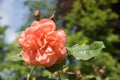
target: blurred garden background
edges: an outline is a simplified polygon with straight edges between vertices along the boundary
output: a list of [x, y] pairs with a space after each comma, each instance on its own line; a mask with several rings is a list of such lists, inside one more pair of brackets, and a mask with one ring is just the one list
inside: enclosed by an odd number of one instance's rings
[[[14, 62], [10, 60], [10, 59], [12, 55], [15, 55], [20, 52], [19, 46], [17, 42], [17, 39], [21, 31], [25, 30], [25, 28], [29, 27], [31, 23], [35, 20], [34, 15], [33, 15], [36, 8], [40, 9], [40, 18], [48, 18], [52, 15], [55, 10], [56, 12], [54, 18], [54, 20], [56, 23], [58, 29], [60, 28], [65, 30], [65, 31], [67, 35], [67, 41], [66, 46], [70, 47], [71, 46], [77, 43], [82, 42], [91, 43], [95, 41], [103, 41], [105, 45], [106, 48], [102, 51], [101, 55], [98, 56], [87, 61], [80, 61], [76, 63], [71, 55], [68, 58], [70, 61], [69, 67], [66, 69], [69, 71], [75, 73], [79, 70], [80, 70], [81, 78], [83, 80], [120, 80], [120, 0], [0, 0], [0, 80], [25, 80], [27, 73], [28, 72], [29, 72], [31, 67], [27, 67], [27, 66], [24, 61]], [[44, 71], [41, 67], [39, 68], [38, 68], [34, 74], [34, 76], [39, 75], [48, 76], [50, 72]], [[64, 75], [70, 79], [64, 79], [67, 80], [73, 80], [73, 79], [75, 75], [73, 74], [65, 74], [67, 75]]]

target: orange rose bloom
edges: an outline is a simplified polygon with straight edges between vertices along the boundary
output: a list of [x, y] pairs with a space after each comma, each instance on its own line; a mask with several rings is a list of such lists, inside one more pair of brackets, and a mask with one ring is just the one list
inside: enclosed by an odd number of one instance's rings
[[49, 67], [55, 64], [57, 64], [61, 62], [65, 59], [66, 54], [66, 50], [64, 46], [66, 41], [66, 35], [64, 31], [60, 29], [56, 31], [55, 32], [56, 27], [55, 22], [50, 19], [43, 19], [39, 21], [34, 21], [31, 26], [32, 27], [27, 28], [24, 33], [21, 34], [18, 40], [18, 42], [22, 47], [22, 57], [25, 62], [29, 65], [44, 66]]

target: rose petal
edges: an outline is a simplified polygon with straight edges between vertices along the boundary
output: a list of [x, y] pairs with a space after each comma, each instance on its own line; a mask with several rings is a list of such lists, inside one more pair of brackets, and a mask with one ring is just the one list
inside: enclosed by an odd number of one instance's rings
[[65, 44], [66, 40], [66, 35], [64, 31], [60, 29], [58, 31], [57, 29], [58, 39], [59, 37], [58, 41], [59, 40], [61, 44]]
[[41, 26], [40, 28], [45, 32], [50, 32], [55, 30], [56, 28], [56, 26], [54, 22], [50, 19], [43, 19], [39, 21], [39, 22]]
[[31, 26], [34, 27], [40, 24], [39, 23], [38, 21], [34, 21]]

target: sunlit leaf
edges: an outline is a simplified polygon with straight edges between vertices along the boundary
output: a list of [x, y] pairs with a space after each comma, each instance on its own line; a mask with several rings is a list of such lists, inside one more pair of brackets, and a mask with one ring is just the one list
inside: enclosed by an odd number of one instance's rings
[[77, 60], [81, 60], [79, 59], [83, 60], [87, 60], [95, 56], [99, 55], [102, 49], [105, 48], [105, 47], [103, 43], [104, 42], [99, 41], [95, 41], [97, 42], [93, 42], [91, 45], [87, 45], [85, 44], [81, 45], [77, 44], [73, 46], [72, 47], [70, 50], [71, 53]]

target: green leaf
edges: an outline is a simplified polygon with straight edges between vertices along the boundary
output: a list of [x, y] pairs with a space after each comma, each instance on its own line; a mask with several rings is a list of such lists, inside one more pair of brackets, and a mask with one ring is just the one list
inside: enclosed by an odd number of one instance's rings
[[88, 41], [89, 40], [85, 39], [81, 41], [80, 40], [79, 45], [82, 45], [88, 42]]
[[20, 53], [14, 56], [12, 56], [11, 55], [10, 60], [15, 61], [22, 61], [23, 60], [21, 56], [22, 55], [21, 51]]
[[88, 75], [87, 74], [86, 79], [90, 79], [95, 78], [95, 75]]
[[96, 41], [94, 42], [90, 45], [86, 45], [86, 44], [81, 45], [77, 44], [71, 47], [70, 51], [73, 56], [78, 60], [81, 60], [79, 59], [83, 60], [87, 60], [95, 56], [99, 55], [102, 49], [106, 47], [104, 46], [103, 42], [99, 41]]

